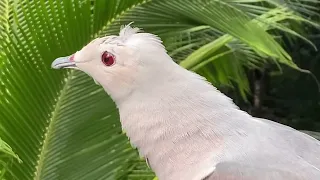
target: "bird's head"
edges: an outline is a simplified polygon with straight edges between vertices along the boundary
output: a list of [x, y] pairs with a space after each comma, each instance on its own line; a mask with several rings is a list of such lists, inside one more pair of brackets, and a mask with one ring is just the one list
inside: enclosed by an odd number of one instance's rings
[[172, 59], [167, 54], [161, 40], [155, 35], [148, 33], [143, 33], [137, 28], [133, 28], [128, 25], [121, 28], [119, 35], [113, 35], [95, 39], [74, 54], [66, 57], [60, 57], [54, 60], [51, 67], [55, 69], [70, 68], [81, 70], [90, 76], [108, 92], [114, 100], [121, 98], [129, 94], [138, 86], [140, 86], [142, 81], [145, 81], [155, 74], [159, 68], [161, 66], [167, 61]]

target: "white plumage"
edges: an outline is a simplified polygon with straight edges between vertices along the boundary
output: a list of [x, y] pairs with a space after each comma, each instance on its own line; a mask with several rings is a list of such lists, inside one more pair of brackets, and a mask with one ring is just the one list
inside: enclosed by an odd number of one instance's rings
[[[53, 62], [52, 67], [57, 68], [69, 67], [80, 69], [89, 75], [105, 89], [115, 102], [119, 110], [122, 127], [126, 132], [132, 144], [137, 147], [141, 156], [148, 158], [149, 164], [160, 180], [198, 180], [206, 178], [211, 180], [216, 179], [227, 180], [285, 180], [289, 179], [304, 180], [320, 180], [320, 142], [305, 134], [283, 125], [267, 120], [255, 118], [240, 109], [227, 97], [210, 84], [202, 77], [179, 66], [170, 58], [158, 37], [152, 34], [139, 32], [138, 28], [132, 28], [128, 25], [121, 30], [119, 36], [109, 36], [95, 39], [82, 49], [74, 54], [74, 61], [69, 57], [59, 58]], [[103, 63], [102, 56], [103, 52], [113, 56], [115, 63], [109, 66]]]

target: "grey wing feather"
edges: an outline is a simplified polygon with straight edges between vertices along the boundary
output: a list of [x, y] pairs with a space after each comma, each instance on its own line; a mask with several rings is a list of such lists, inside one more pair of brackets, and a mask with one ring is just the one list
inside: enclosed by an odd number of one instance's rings
[[311, 165], [316, 168], [320, 171], [320, 141], [313, 137], [305, 133], [296, 130], [288, 126], [283, 125], [272, 121], [270, 120], [259, 118], [255, 118], [262, 121], [274, 127], [274, 129], [277, 129], [276, 132], [278, 134], [279, 138], [283, 138], [287, 144], [287, 146], [291, 148], [295, 153], [298, 157], [303, 159]]
[[287, 170], [273, 167], [269, 167], [266, 165], [249, 165], [233, 162], [222, 162], [218, 164], [217, 163], [215, 171], [203, 180], [319, 180], [320, 176], [320, 172], [317, 172], [317, 170], [308, 173], [294, 172]]
[[[203, 180], [320, 180], [320, 141], [306, 134], [284, 125], [265, 119], [256, 118], [256, 119], [270, 125], [270, 131], [268, 135], [272, 136], [272, 141], [268, 143], [279, 144], [278, 149], [270, 149], [270, 153], [266, 154], [258, 151], [248, 151], [241, 156], [243, 157], [233, 160], [235, 161], [223, 161], [217, 164], [213, 173]], [[289, 152], [291, 154], [285, 154]]]

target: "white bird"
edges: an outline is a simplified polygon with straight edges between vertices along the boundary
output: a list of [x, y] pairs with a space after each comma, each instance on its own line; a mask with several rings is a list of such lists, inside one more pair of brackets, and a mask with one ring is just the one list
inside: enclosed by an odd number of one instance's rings
[[109, 94], [116, 104], [119, 110], [121, 124], [133, 146], [137, 147], [140, 155], [147, 159], [150, 166], [160, 180], [266, 180], [320, 180], [320, 142], [308, 135], [287, 126], [268, 120], [256, 118], [241, 110], [234, 104], [232, 100], [219, 91], [199, 75], [177, 65], [167, 53], [160, 38], [150, 33], [141, 32], [138, 28], [133, 28], [128, 25], [121, 29], [119, 35], [108, 36], [95, 39], [71, 56], [58, 58], [52, 63], [52, 68], [76, 68], [91, 76]]

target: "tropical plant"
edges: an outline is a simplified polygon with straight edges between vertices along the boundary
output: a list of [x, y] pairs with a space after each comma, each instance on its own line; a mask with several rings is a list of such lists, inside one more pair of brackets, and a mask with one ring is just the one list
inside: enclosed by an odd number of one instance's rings
[[49, 0], [1, 0], [0, 6], [0, 137], [6, 141], [19, 156], [23, 162], [13, 161], [8, 166], [10, 173], [4, 174], [4, 179], [26, 180], [31, 179], [78, 179], [152, 179], [154, 175], [131, 146], [121, 128], [117, 111], [112, 101], [100, 87], [95, 85], [91, 78], [79, 71], [53, 71], [49, 66], [56, 57], [68, 55], [78, 50], [94, 38], [99, 36], [118, 33], [120, 25], [134, 21], [133, 25], [143, 28], [143, 30], [157, 34], [162, 38], [171, 56], [184, 67], [204, 75], [216, 86], [236, 87], [244, 99], [249, 91], [247, 78], [244, 69], [253, 67], [258, 68], [266, 62], [280, 63], [299, 70], [285, 50], [281, 47], [278, 32], [305, 39], [294, 30], [305, 23], [316, 25], [307, 19], [307, 15], [313, 14], [315, 10], [313, 5], [319, 1], [315, 0], [286, 1], [283, 5], [282, 0], [175, 0], [99, 0], [95, 1], [89, 0], [77, 1], [63, 0], [59, 1]]
[[14, 153], [9, 145], [0, 138], [0, 179], [3, 179], [6, 172], [7, 174], [8, 170], [10, 174], [10, 167], [9, 169], [8, 165], [9, 167], [15, 158], [18, 162], [22, 162], [21, 161], [18, 156]]

